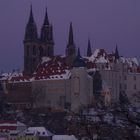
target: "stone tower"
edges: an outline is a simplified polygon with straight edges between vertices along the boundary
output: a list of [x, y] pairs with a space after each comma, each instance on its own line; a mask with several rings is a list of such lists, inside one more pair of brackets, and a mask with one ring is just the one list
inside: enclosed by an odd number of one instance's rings
[[33, 73], [37, 67], [37, 66], [41, 60], [41, 58], [45, 56], [48, 57], [52, 57], [54, 54], [54, 49], [53, 32], [53, 28], [51, 24], [50, 25], [47, 12], [47, 8], [46, 11], [44, 21], [43, 26], [42, 24], [40, 39], [38, 36], [36, 24], [34, 20], [32, 9], [32, 6], [31, 6], [29, 19], [27, 24], [26, 27], [24, 41], [24, 73], [29, 75], [33, 74]]
[[93, 84], [92, 86], [93, 82], [92, 77], [88, 76], [88, 75], [85, 63], [80, 54], [80, 50], [78, 48], [78, 52], [73, 64], [73, 69], [71, 71], [71, 110], [77, 112], [79, 112], [79, 109], [82, 107], [87, 106], [92, 103], [91, 102], [93, 95], [92, 90]]
[[40, 45], [39, 50], [41, 51], [39, 51], [41, 56], [45, 56], [52, 57], [54, 54], [54, 47], [53, 32], [53, 28], [51, 24], [50, 25], [47, 12], [47, 8], [46, 7], [46, 11], [43, 25], [42, 26], [40, 40]]
[[26, 27], [25, 31], [24, 44], [24, 73], [26, 74], [30, 74], [28, 75], [32, 74], [36, 67], [39, 61], [37, 47], [38, 49], [38, 36], [36, 24], [34, 20], [32, 9], [32, 6], [31, 6], [29, 19], [27, 24]]

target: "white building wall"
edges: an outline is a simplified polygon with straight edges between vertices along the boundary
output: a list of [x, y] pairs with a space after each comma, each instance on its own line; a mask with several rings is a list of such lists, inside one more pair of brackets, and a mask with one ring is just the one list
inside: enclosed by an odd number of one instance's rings
[[127, 95], [130, 102], [133, 106], [140, 107], [140, 74], [138, 73], [128, 73], [127, 75], [127, 79], [125, 83], [126, 85], [126, 90], [125, 91]]
[[92, 88], [93, 86], [91, 77], [89, 77], [87, 72], [86, 68], [82, 68], [84, 67], [80, 68], [73, 68], [71, 72], [72, 73], [71, 78], [71, 109], [76, 112], [78, 112], [81, 107], [83, 107], [87, 106], [91, 104], [93, 98], [92, 95], [93, 95], [92, 92], [93, 92]]

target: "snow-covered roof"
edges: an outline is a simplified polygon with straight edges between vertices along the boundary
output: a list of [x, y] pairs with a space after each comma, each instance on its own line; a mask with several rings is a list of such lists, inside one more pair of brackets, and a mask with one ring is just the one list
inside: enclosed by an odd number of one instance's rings
[[18, 121], [0, 121], [0, 127], [3, 126], [16, 126], [17, 127], [22, 126], [26, 126], [26, 125]]
[[28, 131], [34, 131], [38, 132], [39, 136], [45, 136], [43, 137], [48, 136], [53, 136], [53, 134], [48, 130], [44, 127], [30, 127], [29, 126]]
[[37, 69], [33, 75], [33, 76], [35, 79], [36, 80], [44, 79], [51, 80], [69, 79], [71, 74], [70, 71], [70, 66], [67, 65], [65, 59], [65, 57], [57, 56], [53, 57], [51, 59], [47, 57], [43, 57], [42, 62], [38, 65]]
[[[71, 75], [71, 71], [69, 71], [73, 68], [67, 64], [66, 61], [66, 57], [64, 56], [55, 56], [50, 58], [48, 57], [43, 57], [41, 62], [38, 64], [37, 68], [33, 74], [32, 76], [28, 76], [21, 72], [17, 72], [15, 71], [11, 73], [5, 73], [1, 74], [0, 79], [1, 80], [3, 80], [14, 83], [19, 82], [30, 82], [34, 80], [58, 80], [69, 79]], [[86, 65], [88, 73], [89, 72], [93, 72], [97, 70], [98, 69], [97, 65], [99, 64], [103, 64], [103, 69], [106, 70], [111, 70], [113, 69], [112, 65], [115, 61], [115, 54], [106, 52], [104, 49], [96, 49], [93, 54], [89, 57], [80, 57], [80, 64], [78, 60], [78, 66], [81, 65], [81, 61], [82, 62]], [[140, 67], [137, 58], [130, 58], [120, 57], [120, 62], [126, 64], [129, 72], [131, 72], [140, 73]]]
[[90, 62], [99, 63], [107, 63], [111, 61], [111, 59], [109, 59], [110, 57], [109, 53], [108, 55], [107, 52], [103, 49], [96, 49], [93, 54], [89, 57], [84, 57], [87, 58]]

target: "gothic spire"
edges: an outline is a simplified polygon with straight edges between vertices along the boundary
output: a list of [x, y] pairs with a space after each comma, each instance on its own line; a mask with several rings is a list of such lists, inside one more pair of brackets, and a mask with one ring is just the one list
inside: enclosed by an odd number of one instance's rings
[[76, 49], [73, 37], [73, 30], [72, 23], [70, 23], [69, 31], [68, 42], [66, 49], [66, 56], [71, 57], [72, 57], [71, 60], [75, 58], [74, 57], [77, 55], [76, 51], [77, 53]]
[[69, 32], [69, 36], [68, 45], [74, 45], [73, 35], [73, 31], [72, 22], [70, 24]]
[[46, 10], [44, 21], [44, 25], [49, 25], [49, 20], [47, 11], [47, 7]]
[[30, 14], [28, 22], [26, 26], [25, 35], [24, 41], [36, 41], [38, 37], [36, 24], [34, 20], [32, 9], [32, 5], [31, 4], [30, 13]]
[[41, 34], [40, 38], [42, 42], [47, 43], [48, 42], [53, 44], [54, 40], [53, 42], [53, 28], [51, 24], [50, 25], [47, 12], [47, 8], [46, 7], [46, 11], [43, 26], [42, 24]]
[[89, 58], [92, 54], [91, 46], [90, 39], [88, 39], [88, 46], [87, 51], [87, 55]]
[[119, 59], [119, 54], [117, 44], [116, 45], [115, 56], [115, 60]]
[[28, 24], [30, 24], [34, 23], [34, 19], [32, 9], [32, 4], [30, 7], [30, 14]]
[[80, 57], [81, 57], [80, 48], [78, 48], [78, 52], [77, 56]]
[[84, 61], [81, 56], [80, 52], [80, 48], [78, 48], [78, 52], [76, 57], [73, 63], [73, 67], [86, 67], [86, 65]]

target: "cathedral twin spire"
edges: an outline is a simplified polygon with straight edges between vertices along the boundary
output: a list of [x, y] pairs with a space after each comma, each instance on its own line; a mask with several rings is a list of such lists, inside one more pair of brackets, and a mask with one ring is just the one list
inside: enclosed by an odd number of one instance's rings
[[47, 8], [46, 7], [46, 11], [43, 25], [42, 26], [40, 38], [39, 40], [38, 37], [37, 29], [33, 14], [32, 7], [32, 5], [30, 9], [30, 14], [28, 22], [26, 26], [25, 35], [24, 41], [36, 41], [40, 40], [45, 42], [50, 41], [54, 42], [53, 41], [53, 36], [52, 29], [53, 31], [52, 26], [53, 25], [50, 25], [47, 12]]
[[32, 6], [31, 6], [29, 19], [27, 24], [26, 27], [24, 41], [24, 72], [29, 75], [33, 73], [36, 68], [38, 64], [44, 56], [47, 57], [52, 57], [54, 54], [54, 49], [53, 34], [53, 30], [52, 26], [49, 22], [49, 21], [47, 13], [47, 8], [46, 11], [44, 21], [43, 25], [42, 25], [40, 37], [38, 37], [37, 28], [34, 18], [32, 10]]
[[[32, 7], [33, 6], [31, 6], [29, 19], [26, 27], [25, 36], [24, 40], [25, 42], [28, 41], [36, 41], [40, 40], [42, 42], [47, 43], [47, 42], [51, 44], [54, 44], [53, 39], [53, 30], [52, 26], [49, 22], [48, 14], [47, 11], [47, 7], [46, 10], [45, 15], [44, 22], [42, 26], [41, 31], [40, 39], [38, 39], [38, 36], [37, 29], [33, 14]], [[74, 41], [73, 32], [72, 22], [71, 21], [69, 29], [69, 33], [68, 42], [66, 50], [66, 56], [75, 55], [76, 55], [76, 49]], [[92, 55], [91, 44], [89, 39], [88, 39], [87, 56], [90, 57]], [[115, 55], [115, 59], [119, 59], [119, 55], [117, 45], [116, 46]]]

